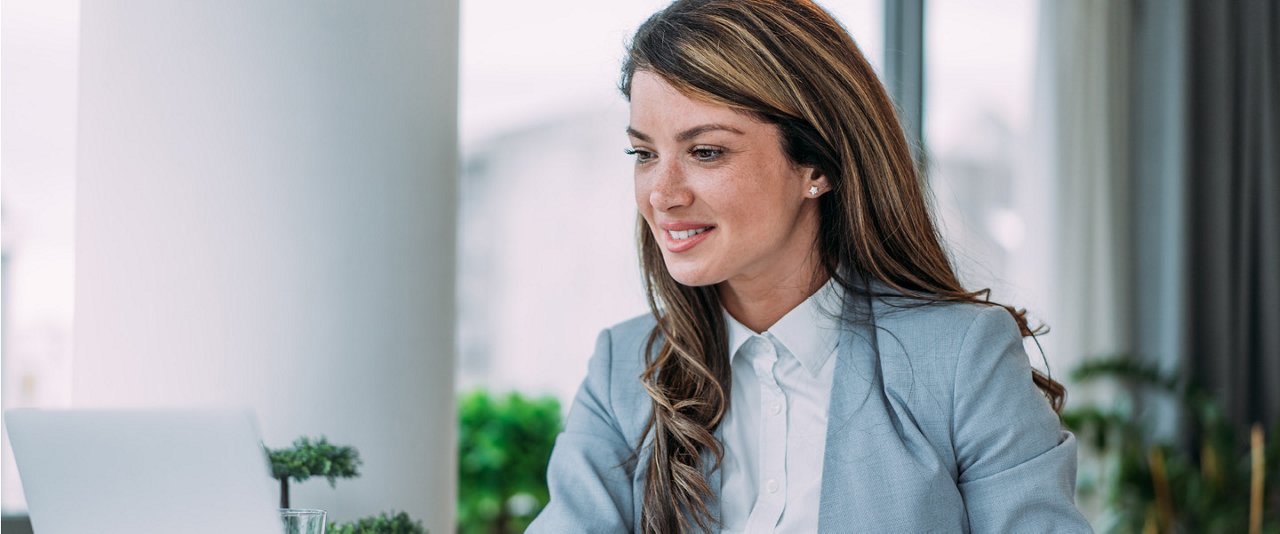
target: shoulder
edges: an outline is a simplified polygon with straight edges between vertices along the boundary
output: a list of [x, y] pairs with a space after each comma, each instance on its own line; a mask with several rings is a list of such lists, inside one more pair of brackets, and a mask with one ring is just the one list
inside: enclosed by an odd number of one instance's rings
[[618, 323], [606, 329], [613, 343], [623, 346], [642, 345], [647, 342], [648, 338], [657, 323], [651, 313], [645, 313]]
[[927, 302], [912, 299], [898, 298], [874, 303], [875, 338], [880, 368], [887, 388], [899, 394], [918, 415], [921, 410], [936, 417], [939, 428], [950, 428], [954, 423], [953, 417], [962, 417], [975, 406], [971, 401], [975, 394], [990, 399], [1035, 399], [1044, 405], [1043, 396], [1022, 394], [1034, 390], [1031, 367], [1023, 347], [1021, 334], [1011, 314], [1001, 306], [977, 303]]
[[656, 322], [651, 314], [643, 314], [616, 324], [601, 331], [596, 343], [595, 352], [588, 366], [587, 382], [596, 390], [604, 392], [602, 397], [607, 398], [609, 405], [615, 407], [614, 414], [621, 429], [628, 439], [633, 439], [641, 431], [648, 413], [649, 397], [641, 382], [640, 377], [646, 366], [645, 351]]
[[925, 354], [944, 359], [960, 359], [971, 355], [975, 347], [1007, 344], [1021, 339], [1021, 333], [1011, 314], [1005, 308], [993, 304], [954, 302], [932, 302], [906, 297], [881, 297], [874, 300], [873, 308], [878, 337], [882, 348], [896, 346], [908, 354], [918, 355]]
[[642, 314], [609, 327], [603, 330], [597, 343], [596, 352], [607, 351], [615, 376], [620, 372], [635, 378], [643, 368], [645, 358], [644, 352], [647, 348], [649, 339], [656, 325], [656, 321], [651, 314]]
[[1015, 326], [1007, 310], [999, 305], [987, 303], [931, 301], [905, 296], [887, 295], [874, 298], [874, 309], [877, 321], [881, 321], [897, 326], [925, 327], [949, 332], [966, 330], [984, 315], [1009, 317], [1009, 326]]

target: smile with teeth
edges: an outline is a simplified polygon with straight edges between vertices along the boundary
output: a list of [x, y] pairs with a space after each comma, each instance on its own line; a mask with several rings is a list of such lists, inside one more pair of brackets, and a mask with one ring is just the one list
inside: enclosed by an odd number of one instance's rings
[[701, 228], [681, 231], [672, 230], [668, 230], [668, 233], [671, 238], [675, 240], [684, 240], [711, 229], [711, 227], [705, 227]]

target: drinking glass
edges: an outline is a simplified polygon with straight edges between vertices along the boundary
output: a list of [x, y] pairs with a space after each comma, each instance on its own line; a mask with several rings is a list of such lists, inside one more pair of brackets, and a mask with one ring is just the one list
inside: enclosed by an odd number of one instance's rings
[[322, 510], [310, 509], [280, 509], [285, 534], [324, 534], [326, 527], [326, 512]]

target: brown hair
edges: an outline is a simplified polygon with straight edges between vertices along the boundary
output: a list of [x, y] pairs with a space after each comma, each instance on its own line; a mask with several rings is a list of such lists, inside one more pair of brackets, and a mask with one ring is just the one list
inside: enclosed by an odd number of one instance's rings
[[[784, 152], [796, 164], [811, 166], [827, 177], [832, 190], [819, 199], [820, 226], [816, 245], [824, 268], [850, 294], [866, 294], [870, 279], [924, 303], [949, 302], [990, 303], [989, 290], [966, 291], [958, 280], [928, 208], [922, 175], [916, 168], [890, 98], [848, 33], [826, 11], [807, 0], [679, 0], [649, 18], [636, 32], [624, 63], [620, 90], [630, 99], [630, 84], [637, 70], [655, 74], [688, 96], [747, 113], [780, 128]], [[669, 274], [656, 241], [642, 218], [638, 220], [638, 240], [649, 305], [658, 323], [649, 339], [642, 381], [652, 399], [653, 411], [644, 434], [652, 438], [652, 456], [646, 468], [641, 530], [649, 533], [708, 529], [719, 520], [711, 515], [706, 501], [714, 496], [703, 471], [710, 460], [718, 468], [724, 450], [713, 434], [728, 408], [730, 377], [726, 332], [716, 286], [694, 287], [679, 284]], [[1058, 411], [1065, 393], [1063, 386], [1035, 370], [1032, 379]], [[1023, 310], [1004, 305], [1025, 336], [1033, 335]]]

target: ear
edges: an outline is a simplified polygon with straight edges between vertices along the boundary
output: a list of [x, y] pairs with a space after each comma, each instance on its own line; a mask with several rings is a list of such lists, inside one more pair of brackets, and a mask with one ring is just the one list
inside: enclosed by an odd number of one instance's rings
[[804, 183], [804, 195], [808, 198], [816, 198], [831, 190], [831, 186], [827, 177], [815, 168], [810, 167], [806, 167], [807, 178]]

